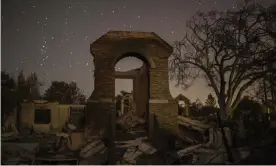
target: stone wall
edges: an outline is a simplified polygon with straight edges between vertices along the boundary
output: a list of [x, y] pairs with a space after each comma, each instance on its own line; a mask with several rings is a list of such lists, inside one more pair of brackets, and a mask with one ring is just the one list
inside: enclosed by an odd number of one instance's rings
[[98, 127], [102, 128], [107, 126], [110, 114], [111, 111], [115, 111], [115, 104], [111, 102], [88, 102], [87, 106], [86, 121], [88, 126], [92, 125], [96, 125]]
[[[168, 64], [168, 59], [172, 52], [172, 47], [161, 39], [160, 37], [153, 33], [140, 32], [110, 31], [91, 44], [90, 48], [91, 52], [94, 57], [95, 69], [95, 88], [88, 101], [87, 109], [90, 114], [88, 118], [95, 119], [99, 123], [106, 123], [106, 112], [111, 111], [115, 111], [115, 86], [114, 67], [118, 61], [126, 56], [133, 56], [140, 59], [146, 63], [149, 71], [149, 112], [155, 114], [160, 127], [169, 129], [172, 131], [176, 130], [177, 126], [178, 105], [171, 96], [169, 89]], [[142, 89], [146, 89], [144, 85]], [[137, 93], [145, 93], [144, 91]]]
[[136, 82], [136, 89], [133, 89], [134, 92], [135, 90], [136, 95], [135, 102], [137, 103], [136, 106], [137, 115], [142, 117], [147, 117], [147, 113], [149, 98], [149, 85], [148, 70], [146, 66], [144, 64], [137, 73]]
[[178, 118], [177, 120], [178, 115], [176, 102], [173, 100], [169, 100], [168, 103], [150, 103], [150, 105], [149, 107], [150, 113], [155, 115], [158, 122], [159, 126], [172, 132], [176, 134], [178, 133]]

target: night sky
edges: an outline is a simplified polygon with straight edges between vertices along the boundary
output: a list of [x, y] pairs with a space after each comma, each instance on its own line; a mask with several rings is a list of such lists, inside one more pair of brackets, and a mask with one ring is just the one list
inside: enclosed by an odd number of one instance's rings
[[[234, 0], [1, 0], [1, 12], [2, 16], [1, 20], [1, 68], [16, 76], [22, 68], [26, 74], [32, 72], [36, 72], [40, 80], [46, 84], [42, 88], [42, 92], [49, 86], [52, 80], [67, 81], [76, 81], [78, 85], [87, 97], [92, 93], [94, 86], [93, 69], [94, 69], [92, 56], [89, 51], [89, 47], [92, 42], [110, 30], [142, 31], [149, 32], [154, 32], [170, 44], [177, 40], [181, 40], [185, 32], [185, 23], [197, 10], [206, 11], [214, 9], [218, 10], [235, 9], [238, 3]], [[188, 91], [184, 91], [179, 88], [175, 88], [173, 83], [169, 84], [172, 96], [182, 93], [194, 101], [197, 97], [204, 101], [210, 91], [203, 80], [198, 80]], [[119, 70], [127, 70], [141, 65], [140, 61], [133, 58], [123, 59], [115, 66]], [[126, 83], [123, 87], [131, 87], [130, 83]]]

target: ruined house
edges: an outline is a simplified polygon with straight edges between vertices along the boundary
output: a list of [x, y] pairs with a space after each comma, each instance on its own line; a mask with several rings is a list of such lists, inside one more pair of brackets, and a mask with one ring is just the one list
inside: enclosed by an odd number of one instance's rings
[[33, 127], [34, 131], [46, 133], [54, 133], [62, 131], [65, 125], [68, 121], [72, 121], [73, 124], [76, 125], [78, 130], [84, 129], [84, 125], [80, 124], [84, 120], [85, 105], [62, 105], [57, 102], [50, 102], [43, 100], [26, 100], [21, 102], [19, 112], [18, 121], [18, 125], [19, 129], [29, 129]]
[[[142, 116], [150, 123], [150, 115], [154, 115], [156, 117], [158, 125], [163, 128], [167, 129], [172, 132], [176, 132], [178, 129], [177, 121], [178, 111], [178, 104], [172, 97], [169, 90], [168, 63], [168, 59], [174, 49], [167, 43], [154, 33], [144, 32], [111, 31], [109, 31], [90, 45], [90, 51], [94, 59], [95, 70], [94, 74], [95, 80], [95, 88], [87, 103], [88, 122], [94, 121], [97, 124], [101, 126], [106, 126], [108, 119], [113, 112], [115, 112], [115, 78], [128, 78], [133, 79], [133, 88], [135, 108], [138, 115]], [[114, 68], [117, 62], [121, 59], [128, 56], [135, 57], [143, 61], [144, 63], [143, 67], [138, 71], [116, 72]]]

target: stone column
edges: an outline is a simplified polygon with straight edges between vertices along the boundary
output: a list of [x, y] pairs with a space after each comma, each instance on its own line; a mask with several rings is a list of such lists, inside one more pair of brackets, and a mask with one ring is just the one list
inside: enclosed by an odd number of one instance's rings
[[172, 99], [169, 89], [168, 65], [168, 59], [164, 57], [154, 57], [154, 60], [156, 64], [158, 64], [156, 68], [150, 70], [150, 112], [155, 114], [158, 121], [160, 125], [160, 127], [167, 129], [171, 131], [176, 131], [178, 128], [177, 118], [178, 116], [178, 103]]
[[115, 92], [115, 88], [114, 84], [115, 84], [114, 78], [113, 76], [114, 68], [110, 68], [109, 63], [110, 59], [108, 57], [108, 52], [105, 52], [107, 51], [103, 49], [99, 49], [95, 51], [94, 50], [95, 67], [95, 74], [94, 72], [95, 80], [95, 85], [94, 90], [87, 103], [87, 116], [89, 117], [90, 121], [88, 121], [88, 123], [93, 122], [101, 127], [105, 127], [107, 122], [108, 122], [108, 116], [110, 111], [116, 111], [115, 100]]

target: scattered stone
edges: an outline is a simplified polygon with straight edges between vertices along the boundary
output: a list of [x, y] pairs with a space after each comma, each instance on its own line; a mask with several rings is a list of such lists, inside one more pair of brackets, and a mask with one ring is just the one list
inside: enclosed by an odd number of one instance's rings
[[[115, 146], [122, 148], [139, 147], [137, 146], [139, 146], [143, 143], [141, 142], [148, 139], [147, 137], [141, 137], [134, 140], [124, 141], [118, 142], [114, 142], [118, 145]], [[122, 145], [119, 145], [120, 144]]]
[[138, 148], [138, 149], [144, 153], [149, 155], [154, 154], [157, 150], [153, 147], [150, 145], [146, 143], [141, 143]]
[[182, 157], [189, 153], [193, 152], [193, 151], [202, 147], [204, 145], [201, 144], [197, 144], [199, 145], [192, 146], [178, 151], [177, 154], [179, 157]]
[[144, 153], [139, 150], [136, 150], [138, 149], [133, 147], [128, 149], [127, 150], [125, 153], [123, 157], [123, 160], [127, 161], [129, 164], [136, 164], [136, 161], [137, 157], [138, 157]]
[[104, 153], [101, 151], [105, 150], [106, 147], [105, 146], [103, 142], [99, 140], [97, 140], [93, 142], [89, 144], [88, 144], [80, 151], [80, 155], [82, 158], [86, 158], [99, 153]]
[[68, 129], [72, 130], [72, 131], [76, 130], [76, 126], [73, 124], [68, 123], [67, 125]]
[[61, 133], [57, 133], [56, 135], [57, 137], [61, 137], [68, 138], [70, 135], [68, 133], [62, 132]]

